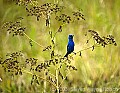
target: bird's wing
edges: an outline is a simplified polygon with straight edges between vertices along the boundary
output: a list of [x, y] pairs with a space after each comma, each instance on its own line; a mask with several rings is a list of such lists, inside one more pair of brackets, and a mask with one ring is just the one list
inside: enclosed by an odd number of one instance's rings
[[67, 46], [67, 52], [69, 49], [69, 43]]
[[67, 46], [67, 52], [70, 52], [71, 50], [71, 48], [70, 41]]

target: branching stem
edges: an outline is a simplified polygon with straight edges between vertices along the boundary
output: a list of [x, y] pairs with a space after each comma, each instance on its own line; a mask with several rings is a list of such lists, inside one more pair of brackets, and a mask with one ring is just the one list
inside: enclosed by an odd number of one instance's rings
[[23, 34], [30, 40], [35, 43], [39, 46], [43, 48], [44, 47], [37, 42], [32, 39], [25, 33]]

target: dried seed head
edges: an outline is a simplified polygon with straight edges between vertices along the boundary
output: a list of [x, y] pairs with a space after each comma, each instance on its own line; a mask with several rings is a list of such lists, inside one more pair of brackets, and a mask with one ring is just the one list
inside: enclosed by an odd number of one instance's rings
[[[116, 46], [117, 45], [115, 39], [114, 41], [114, 37], [112, 35], [108, 35], [106, 38], [105, 36], [101, 37], [99, 35], [96, 31], [92, 30], [88, 30], [89, 33], [91, 33], [91, 35], [96, 42], [98, 44], [104, 47], [107, 45], [112, 44], [114, 44]], [[93, 48], [94, 50], [94, 47]]]
[[3, 24], [2, 28], [5, 29], [3, 28], [7, 29], [8, 33], [13, 35], [14, 37], [16, 35], [23, 36], [26, 28], [22, 26], [21, 21], [21, 20], [24, 18], [21, 17], [17, 18], [17, 20], [13, 22], [9, 21], [11, 22], [7, 22]]
[[80, 10], [76, 12], [73, 12], [74, 20], [78, 20], [82, 19], [85, 20], [84, 16], [81, 12]]
[[61, 14], [60, 16], [56, 16], [56, 18], [54, 18], [58, 21], [62, 21], [60, 22], [68, 24], [72, 21], [71, 18], [71, 17], [65, 14]]
[[37, 5], [32, 7], [33, 8], [29, 7], [31, 8], [27, 7], [26, 8], [27, 13], [28, 11], [28, 16], [36, 16], [37, 17], [37, 21], [39, 21], [40, 18], [43, 17], [46, 19], [46, 26], [50, 25], [49, 24], [48, 14], [49, 15], [50, 15], [54, 13], [56, 14], [57, 12], [61, 12], [63, 8], [63, 6], [58, 6], [58, 4], [46, 3], [40, 6]]

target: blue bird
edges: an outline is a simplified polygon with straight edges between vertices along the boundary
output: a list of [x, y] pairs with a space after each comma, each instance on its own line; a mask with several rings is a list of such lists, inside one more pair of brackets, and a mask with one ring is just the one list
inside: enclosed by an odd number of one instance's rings
[[73, 40], [73, 36], [75, 36], [70, 34], [68, 37], [68, 43], [67, 48], [67, 52], [64, 57], [68, 57], [68, 55], [72, 53], [74, 50], [74, 45], [75, 45]]

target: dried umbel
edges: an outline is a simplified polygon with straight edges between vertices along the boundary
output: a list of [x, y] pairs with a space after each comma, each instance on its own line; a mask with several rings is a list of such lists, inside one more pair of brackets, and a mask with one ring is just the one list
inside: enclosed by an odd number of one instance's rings
[[58, 59], [53, 59], [55, 60], [50, 59], [52, 60], [45, 60], [45, 61], [41, 63], [36, 66], [35, 70], [39, 72], [44, 71], [44, 70], [49, 68], [51, 65], [55, 65], [58, 64]]
[[117, 46], [117, 44], [114, 38], [114, 36], [110, 35], [105, 36], [107, 37], [102, 37], [105, 41], [107, 44], [115, 44], [113, 45]]
[[42, 17], [46, 19], [46, 21], [49, 20], [48, 17], [48, 15], [50, 15], [54, 13], [55, 15], [57, 12], [61, 12], [63, 8], [63, 6], [58, 6], [58, 4], [46, 3], [40, 6], [36, 5], [38, 6], [33, 6], [29, 8], [30, 7], [26, 7], [26, 11], [28, 12], [28, 16], [36, 16], [37, 17], [37, 21], [40, 21], [38, 20]]
[[28, 64], [30, 64], [30, 71], [33, 70], [34, 70], [34, 66], [36, 66], [38, 59], [32, 58], [28, 58], [30, 59], [26, 59], [25, 63]]
[[[78, 21], [82, 19], [83, 20], [85, 20], [84, 15], [79, 11], [75, 12], [77, 11], [72, 12], [72, 15], [70, 15], [64, 14], [64, 13], [58, 16], [57, 15], [55, 19], [60, 22], [62, 22], [62, 25], [64, 24], [68, 24], [74, 22], [74, 21]], [[60, 25], [59, 31], [62, 31], [62, 26], [61, 27]]]
[[76, 67], [71, 65], [67, 65], [67, 68], [70, 70], [77, 70], [77, 68]]
[[96, 42], [98, 44], [104, 47], [107, 45], [112, 44], [114, 44], [116, 47], [117, 44], [114, 38], [114, 36], [110, 35], [109, 34], [106, 38], [105, 36], [101, 37], [99, 35], [96, 31], [92, 30], [88, 30], [89, 33], [91, 33], [91, 35]]
[[12, 0], [15, 1], [17, 5], [23, 5], [27, 6], [30, 5], [34, 6], [38, 5], [38, 4], [37, 0]]
[[12, 74], [13, 75], [19, 75], [17, 74], [22, 75], [22, 68], [21, 64], [19, 60], [20, 57], [23, 56], [21, 52], [20, 50], [20, 52], [16, 52], [9, 54], [5, 55], [9, 58], [7, 58], [3, 61], [1, 61], [1, 64], [5, 71], [6, 72], [8, 72]]
[[81, 20], [81, 19], [85, 20], [84, 16], [81, 12], [80, 9], [79, 11], [73, 12], [74, 20]]
[[61, 14], [60, 16], [56, 16], [55, 20], [56, 19], [58, 21], [65, 23], [70, 23], [72, 21], [70, 16], [65, 14]]
[[17, 35], [22, 36], [24, 36], [24, 33], [26, 29], [24, 26], [22, 26], [21, 20], [24, 18], [20, 17], [19, 18], [18, 17], [16, 21], [13, 21], [7, 22], [3, 24], [2, 29], [7, 29], [7, 30], [9, 33], [10, 34], [14, 35], [13, 36]]

